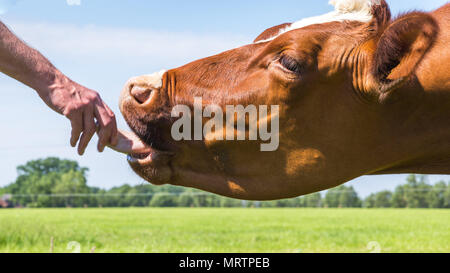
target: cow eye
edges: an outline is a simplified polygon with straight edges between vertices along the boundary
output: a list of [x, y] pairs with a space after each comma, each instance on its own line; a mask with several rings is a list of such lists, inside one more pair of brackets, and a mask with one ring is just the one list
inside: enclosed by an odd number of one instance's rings
[[301, 72], [302, 68], [301, 64], [291, 57], [286, 55], [282, 55], [279, 60], [280, 63], [283, 67], [292, 72], [298, 74]]

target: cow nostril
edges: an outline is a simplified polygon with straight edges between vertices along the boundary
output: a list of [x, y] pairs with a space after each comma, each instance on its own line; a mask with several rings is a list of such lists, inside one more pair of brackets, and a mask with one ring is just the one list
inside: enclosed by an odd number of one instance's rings
[[136, 86], [132, 86], [130, 92], [133, 97], [141, 104], [145, 103], [150, 97], [153, 91], [153, 90], [149, 88]]

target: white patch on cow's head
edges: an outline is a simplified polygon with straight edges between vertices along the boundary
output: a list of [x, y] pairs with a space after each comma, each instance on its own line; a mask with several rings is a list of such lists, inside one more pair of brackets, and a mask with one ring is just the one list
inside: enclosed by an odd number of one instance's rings
[[166, 70], [161, 70], [161, 71], [151, 74], [140, 76], [135, 77], [131, 78], [128, 82], [128, 85], [138, 85], [149, 86], [153, 88], [161, 88], [163, 83], [163, 75], [165, 74]]
[[329, 3], [335, 7], [335, 10], [329, 13], [319, 16], [312, 17], [303, 19], [294, 23], [289, 26], [285, 28], [280, 30], [278, 34], [268, 39], [259, 41], [257, 43], [267, 42], [272, 40], [284, 33], [288, 32], [292, 30], [299, 29], [310, 25], [327, 23], [330, 22], [354, 21], [365, 22], [369, 22], [373, 19], [372, 8], [375, 5], [380, 5], [380, 0], [330, 0]]
[[155, 88], [159, 88], [162, 87], [163, 82], [162, 78], [166, 71], [167, 70], [161, 70], [161, 71], [148, 75], [145, 76], [147, 83]]

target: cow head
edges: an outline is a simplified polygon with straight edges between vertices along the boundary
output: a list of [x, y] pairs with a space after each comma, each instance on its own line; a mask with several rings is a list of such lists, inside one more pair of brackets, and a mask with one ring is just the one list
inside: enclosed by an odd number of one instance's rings
[[[400, 96], [415, 96], [416, 94], [404, 94], [404, 86], [410, 82], [415, 69], [434, 42], [438, 27], [430, 16], [417, 12], [406, 14], [392, 21], [385, 0], [334, 0], [335, 12], [268, 29], [250, 44], [170, 70], [131, 79], [125, 86], [120, 99], [120, 109], [133, 132], [150, 147], [146, 152], [130, 153], [129, 162], [138, 175], [155, 184], [172, 184], [197, 188], [235, 198], [265, 200], [297, 196], [333, 187], [362, 175], [384, 171], [394, 167], [408, 151], [404, 144], [393, 145], [387, 139], [399, 130], [391, 119], [404, 117], [393, 106]], [[261, 151], [262, 140], [227, 141], [211, 138], [175, 141], [171, 133], [175, 119], [170, 115], [175, 105], [185, 105], [194, 110], [194, 97], [202, 97], [203, 106], [216, 105], [225, 110], [227, 105], [279, 106], [279, 111], [247, 122], [263, 123], [277, 118], [279, 123], [279, 144], [276, 150], [268, 152]], [[215, 134], [224, 135], [224, 128], [215, 128]]]

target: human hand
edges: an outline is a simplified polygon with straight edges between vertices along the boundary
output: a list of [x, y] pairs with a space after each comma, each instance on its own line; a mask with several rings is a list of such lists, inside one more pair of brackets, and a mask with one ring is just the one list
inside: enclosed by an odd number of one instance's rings
[[61, 77], [56, 79], [49, 89], [47, 96], [41, 96], [44, 100], [52, 109], [65, 116], [70, 120], [72, 128], [70, 143], [72, 147], [76, 147], [78, 142], [78, 154], [83, 155], [93, 135], [97, 132], [99, 139], [97, 148], [99, 152], [103, 152], [105, 146], [110, 145], [115, 146], [118, 142], [118, 134], [116, 121], [114, 113], [110, 109], [102, 100], [97, 92], [82, 86], [72, 81], [65, 77]]

